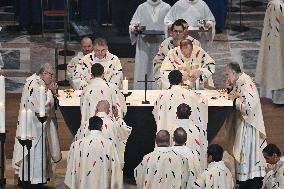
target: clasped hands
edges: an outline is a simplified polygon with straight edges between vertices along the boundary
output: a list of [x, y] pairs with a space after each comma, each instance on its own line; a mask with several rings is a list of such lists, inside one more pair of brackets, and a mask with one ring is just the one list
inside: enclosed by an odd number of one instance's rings
[[188, 80], [193, 81], [194, 81], [200, 77], [201, 73], [201, 71], [197, 69], [188, 71], [184, 70], [180, 70], [182, 74], [183, 80], [184, 81]]

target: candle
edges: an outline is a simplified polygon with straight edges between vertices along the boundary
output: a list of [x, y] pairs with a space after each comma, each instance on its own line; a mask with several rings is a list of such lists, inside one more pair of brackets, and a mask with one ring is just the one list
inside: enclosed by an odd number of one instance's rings
[[0, 76], [0, 103], [4, 103], [3, 104], [5, 108], [5, 77], [1, 75]]
[[0, 133], [5, 133], [5, 107], [3, 103], [0, 103]]
[[26, 123], [27, 127], [26, 125], [27, 129], [27, 133], [26, 133], [28, 138], [31, 138], [32, 136], [32, 113], [31, 109], [28, 109], [27, 112], [27, 119]]
[[40, 117], [44, 117], [45, 115], [45, 103], [46, 99], [44, 98], [46, 97], [45, 94], [45, 87], [41, 85], [39, 89], [39, 115]]
[[123, 81], [123, 94], [128, 94], [128, 81], [125, 76], [125, 79]]
[[20, 120], [19, 125], [21, 129], [19, 130], [21, 131], [20, 134], [21, 139], [26, 139], [27, 134], [27, 130], [26, 119], [27, 113], [25, 109], [23, 109], [22, 111], [21, 109], [20, 116]]
[[198, 90], [200, 89], [200, 85], [199, 87], [200, 82], [199, 84], [200, 80], [198, 79], [196, 79], [195, 84], [195, 89]]

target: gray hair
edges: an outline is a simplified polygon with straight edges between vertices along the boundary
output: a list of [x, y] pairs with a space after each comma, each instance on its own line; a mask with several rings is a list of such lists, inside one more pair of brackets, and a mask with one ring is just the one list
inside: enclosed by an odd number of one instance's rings
[[42, 64], [38, 72], [38, 74], [41, 74], [45, 72], [53, 72], [54, 71], [54, 67], [49, 63], [46, 63]]
[[108, 46], [107, 43], [106, 39], [102, 38], [96, 38], [94, 41], [94, 46], [97, 46], [95, 45], [100, 46]]

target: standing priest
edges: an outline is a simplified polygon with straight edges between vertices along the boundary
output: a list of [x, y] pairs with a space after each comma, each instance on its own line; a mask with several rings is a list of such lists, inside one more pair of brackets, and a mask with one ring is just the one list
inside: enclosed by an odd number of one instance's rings
[[71, 86], [75, 89], [79, 89], [81, 84], [80, 80], [77, 80], [79, 82], [72, 82], [76, 80], [74, 80], [75, 76], [76, 69], [78, 64], [84, 56], [92, 52], [93, 50], [93, 44], [92, 39], [88, 37], [84, 37], [81, 41], [81, 50], [76, 56], [72, 58], [70, 62], [68, 62], [67, 69], [67, 76]]
[[[80, 101], [81, 105], [81, 125], [83, 125], [88, 119], [96, 114], [96, 107], [98, 102], [102, 100], [107, 100], [111, 107], [112, 106], [116, 106], [118, 109], [120, 117], [124, 117], [123, 116], [126, 111], [126, 106], [124, 98], [122, 94], [119, 90], [117, 86], [111, 83], [107, 82], [103, 79], [104, 73], [104, 68], [101, 64], [97, 63], [92, 66], [91, 70], [92, 74], [92, 77], [89, 83], [84, 89], [82, 93]], [[112, 116], [112, 111], [110, 113]]]
[[79, 63], [74, 74], [74, 78], [73, 82], [75, 83], [79, 83], [78, 87], [75, 89], [82, 89], [87, 85], [91, 78], [91, 67], [96, 63], [97, 63], [101, 64], [104, 68], [104, 79], [108, 82], [115, 84], [120, 88], [122, 85], [122, 77], [123, 79], [122, 69], [120, 61], [116, 55], [111, 54], [108, 50], [108, 48], [106, 40], [101, 38], [97, 38], [94, 42], [94, 51], [84, 56]]
[[[174, 22], [175, 20], [179, 19], [183, 19], [188, 23], [189, 27], [199, 27], [198, 20], [206, 20], [206, 26], [210, 31], [208, 36], [205, 37], [209, 39], [209, 40], [213, 40], [215, 33], [215, 19], [212, 13], [209, 8], [203, 0], [178, 0], [172, 7], [165, 18], [164, 22], [167, 26], [171, 26]], [[204, 46], [203, 43], [202, 46]]]
[[90, 134], [87, 136], [71, 144], [70, 151], [69, 150], [67, 169], [64, 183], [71, 189], [123, 189], [123, 176], [122, 169], [120, 165], [118, 155], [114, 145], [112, 141], [110, 140], [102, 133], [103, 121], [100, 117], [96, 116], [89, 119], [89, 124]]
[[251, 77], [241, 71], [239, 64], [235, 63], [229, 63], [226, 67], [225, 71], [228, 76], [227, 83], [229, 90], [231, 90], [228, 98], [234, 102], [234, 111], [228, 119], [226, 124], [228, 150], [233, 150], [232, 154], [236, 161], [236, 180], [238, 180], [240, 185], [240, 189], [261, 188], [262, 184], [262, 180], [265, 175], [265, 160], [262, 153], [263, 148], [266, 146], [266, 135], [260, 100], [257, 89]]
[[206, 99], [204, 99], [196, 94], [192, 90], [184, 89], [181, 85], [182, 79], [182, 75], [180, 71], [176, 70], [170, 72], [169, 77], [168, 76], [171, 85], [170, 89], [162, 91], [158, 97], [154, 105], [153, 113], [157, 126], [157, 132], [160, 130], [166, 130], [171, 131], [176, 128], [177, 116], [177, 107], [183, 103], [188, 104], [191, 108], [192, 113], [190, 117], [193, 123], [203, 128], [207, 128], [207, 120], [208, 108]]
[[164, 130], [160, 130], [157, 134], [156, 138], [156, 142], [157, 146], [154, 151], [144, 156], [142, 162], [135, 168], [134, 173], [135, 178], [138, 189], [171, 189], [175, 188], [182, 189], [186, 189], [189, 176], [189, 168], [187, 159], [173, 151], [170, 145], [170, 136], [169, 132]]
[[[153, 59], [155, 55], [158, 51], [159, 46], [164, 39], [164, 35], [151, 35], [140, 33], [140, 26], [145, 26], [147, 30], [165, 31], [165, 27], [163, 21], [170, 8], [170, 6], [166, 3], [161, 0], [148, 0], [141, 4], [137, 9], [130, 23], [129, 29], [131, 42], [133, 45], [136, 43], [135, 67], [134, 74], [134, 89], [144, 89], [144, 84], [136, 81], [143, 80], [146, 73], [148, 76], [149, 80], [153, 80]], [[149, 86], [149, 89], [156, 88], [155, 86]]]
[[168, 74], [171, 70], [179, 70], [183, 73], [183, 77], [184, 83], [188, 85], [191, 88], [199, 89], [201, 86], [201, 90], [205, 82], [208, 82], [208, 86], [215, 86], [212, 79], [212, 75], [215, 71], [215, 62], [201, 47], [195, 46], [192, 43], [189, 39], [185, 39], [180, 42], [180, 46], [173, 49], [169, 51], [166, 57], [161, 66], [160, 72], [161, 76], [162, 89], [169, 89], [169, 83], [167, 78]]
[[[36, 185], [36, 187], [40, 188], [42, 184], [46, 183], [50, 175], [48, 175], [48, 164], [51, 162], [47, 155], [47, 150], [50, 150], [52, 157], [54, 162], [58, 162], [61, 158], [61, 154], [60, 147], [58, 141], [57, 129], [55, 129], [56, 120], [54, 118], [54, 107], [53, 109], [54, 101], [53, 94], [57, 93], [56, 92], [57, 86], [53, 81], [53, 77], [54, 71], [53, 67], [49, 64], [43, 64], [40, 69], [38, 73], [28, 77], [24, 86], [21, 101], [20, 108], [20, 112], [25, 109], [28, 110], [29, 108], [32, 112], [32, 138], [33, 136], [30, 160], [31, 164], [30, 171], [31, 184]], [[19, 142], [17, 138], [15, 138], [15, 142], [13, 156], [12, 165], [16, 172], [19, 176], [21, 181], [27, 181], [28, 171], [27, 162], [28, 164], [27, 153], [26, 149], [24, 153], [25, 156], [23, 161], [22, 157], [23, 153], [22, 147]], [[45, 89], [44, 98], [46, 99], [45, 106], [45, 111], [48, 118], [47, 122], [44, 123], [43, 127], [43, 134], [42, 131], [42, 125], [34, 113], [39, 113], [40, 101], [40, 88], [42, 85]], [[17, 127], [16, 136], [21, 136], [21, 131], [22, 127], [20, 119], [21, 117], [19, 116]], [[24, 160], [25, 177], [23, 180], [22, 176], [23, 162]], [[45, 144], [46, 138], [48, 138], [49, 145], [51, 145], [51, 148], [47, 148]], [[42, 173], [42, 163], [43, 165], [43, 176]], [[42, 139], [44, 144], [42, 149]], [[49, 136], [53, 136], [53, 138], [49, 138]], [[51, 132], [51, 135], [47, 134]], [[43, 149], [43, 157], [42, 155], [42, 151]]]
[[284, 104], [284, 42], [284, 4], [283, 0], [271, 0], [268, 4], [265, 16], [264, 23], [264, 27], [262, 33], [260, 52], [258, 58], [256, 73], [256, 81], [260, 86], [260, 96], [272, 99], [273, 103], [278, 104]]
[[[122, 167], [123, 167], [124, 163], [124, 155], [126, 143], [129, 136], [131, 132], [132, 128], [127, 126], [123, 119], [118, 115], [118, 110], [116, 106], [112, 106], [113, 118], [110, 114], [110, 105], [107, 100], [101, 100], [103, 101], [99, 101], [96, 107], [96, 111], [95, 114], [103, 120], [103, 124], [102, 131], [106, 136], [113, 141], [116, 147]], [[82, 138], [86, 137], [90, 134], [90, 130], [88, 128], [89, 124], [88, 121], [84, 123], [86, 124], [81, 125], [81, 126], [74, 137], [75, 141], [79, 140]]]
[[155, 80], [157, 83], [158, 90], [159, 89], [161, 89], [161, 82], [160, 69], [163, 62], [169, 51], [180, 45], [180, 41], [186, 38], [192, 41], [192, 44], [196, 46], [200, 46], [200, 42], [197, 40], [188, 35], [186, 31], [187, 30], [185, 25], [181, 19], [179, 19], [174, 22], [171, 27], [171, 34], [172, 36], [165, 39], [161, 44], [158, 52], [155, 56], [153, 60], [153, 72]]

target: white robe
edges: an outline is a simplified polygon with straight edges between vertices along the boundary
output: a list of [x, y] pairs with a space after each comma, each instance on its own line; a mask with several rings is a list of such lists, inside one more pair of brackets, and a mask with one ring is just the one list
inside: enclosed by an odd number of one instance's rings
[[171, 132], [173, 136], [173, 134], [176, 128], [181, 127], [186, 131], [187, 135], [186, 147], [190, 148], [197, 156], [201, 166], [201, 169], [204, 170], [207, 166], [207, 149], [208, 145], [207, 136], [207, 130], [205, 130], [201, 127], [196, 125], [189, 119], [178, 119], [174, 128]]
[[135, 178], [138, 189], [174, 189], [172, 188], [186, 189], [189, 176], [188, 162], [187, 159], [176, 153], [172, 151], [171, 147], [155, 147], [154, 151], [144, 156], [142, 162], [135, 168], [134, 173]]
[[231, 172], [229, 170], [225, 165], [223, 161], [218, 161], [220, 162], [211, 162], [208, 166], [208, 168], [201, 173], [197, 178], [195, 183], [192, 188], [195, 189], [234, 189], [234, 184]]
[[[99, 112], [95, 115], [98, 116], [103, 120], [103, 124], [102, 133], [109, 139], [113, 142], [118, 153], [119, 158], [121, 163], [121, 167], [123, 167], [124, 163], [124, 154], [127, 140], [131, 133], [132, 129], [132, 128], [127, 126], [123, 119], [119, 117], [116, 120], [110, 117], [104, 112]], [[82, 138], [86, 137], [90, 134], [90, 130], [88, 128], [89, 125], [87, 120], [84, 125], [81, 126], [77, 132], [77, 133], [74, 138], [74, 141], [78, 141]]]
[[[162, 42], [159, 48], [159, 50], [157, 54], [155, 56], [153, 60], [153, 70], [154, 78], [156, 82], [158, 89], [161, 89], [161, 80], [160, 69], [163, 62], [165, 58], [170, 50], [175, 48], [174, 44], [173, 43], [173, 39], [172, 37], [168, 37]], [[190, 36], [187, 36], [187, 40], [188, 38], [191, 42], [192, 40], [193, 45], [201, 47], [199, 46], [201, 46], [199, 41], [195, 39]]]
[[[151, 30], [164, 31], [165, 27], [163, 21], [165, 16], [170, 9], [170, 5], [159, 0], [155, 6], [151, 4], [147, 1], [139, 5], [130, 23], [129, 30], [131, 42], [133, 45], [136, 44], [135, 66], [134, 75], [134, 89], [144, 89], [144, 83], [140, 83], [136, 81], [144, 81], [146, 73], [148, 75], [148, 79], [153, 80], [153, 59], [155, 55], [158, 51], [159, 46], [164, 39], [164, 36], [160, 35], [146, 35], [142, 34], [136, 35], [133, 32], [135, 26], [139, 24], [142, 26], [146, 26], [146, 30]], [[152, 89], [156, 88], [154, 84], [150, 84], [148, 89]]]
[[76, 69], [78, 64], [80, 60], [84, 57], [83, 52], [78, 52], [78, 54], [69, 61], [67, 67], [67, 77], [72, 88], [77, 89], [81, 88], [80, 87], [80, 82], [74, 82]]
[[186, 58], [182, 53], [180, 47], [177, 47], [169, 51], [161, 66], [160, 70], [161, 80], [162, 89], [168, 89], [170, 85], [169, 82], [168, 78], [168, 74], [173, 70], [179, 70], [182, 72], [189, 72], [189, 71], [198, 69], [201, 73], [200, 78], [196, 79], [196, 81], [193, 81], [187, 80], [183, 82], [188, 85], [191, 88], [196, 89], [200, 89], [201, 86], [206, 84], [207, 82], [209, 86], [214, 86], [212, 76], [215, 72], [215, 62], [202, 48], [197, 46], [193, 46], [192, 52], [190, 57]]
[[94, 52], [88, 54], [83, 57], [78, 63], [76, 67], [76, 69], [74, 73], [73, 83], [75, 83], [75, 89], [82, 89], [90, 82], [91, 78], [91, 67], [96, 63], [97, 63], [101, 64], [104, 68], [104, 79], [108, 82], [112, 83], [116, 85], [120, 88], [122, 87], [122, 80], [123, 76], [122, 69], [120, 61], [116, 55], [114, 55], [107, 51], [106, 56], [102, 59], [97, 58]]
[[123, 189], [123, 177], [122, 170], [120, 166], [118, 155], [113, 143], [103, 135], [101, 131], [92, 130], [88, 136], [77, 141], [71, 144], [67, 162], [68, 162], [67, 167], [64, 183], [71, 189]]
[[[47, 161], [51, 161], [46, 157], [46, 136], [46, 132], [50, 132], [50, 128], [54, 126], [55, 122], [52, 111], [54, 111], [53, 107], [54, 101], [53, 96], [50, 90], [47, 90], [45, 97], [46, 98], [45, 111], [48, 116], [48, 120], [44, 123], [43, 136], [42, 133], [42, 125], [39, 121], [34, 112], [39, 112], [39, 88], [41, 85], [45, 87], [45, 82], [37, 75], [35, 74], [26, 79], [26, 83], [23, 89], [21, 100], [20, 108], [19, 112], [21, 112], [24, 108], [31, 109], [33, 113], [32, 122], [32, 138], [33, 136], [30, 160], [31, 164], [31, 171], [30, 173], [31, 183], [34, 184], [42, 183], [42, 171], [41, 167], [42, 163], [42, 137], [44, 142], [43, 165], [44, 170], [43, 175], [43, 182], [45, 182], [48, 177], [47, 162]], [[16, 175], [17, 173], [22, 181], [22, 147], [16, 137], [21, 135], [21, 126], [18, 121], [15, 140], [14, 149], [13, 155], [12, 166], [15, 169]], [[61, 155], [59, 143], [54, 143], [53, 143], [53, 147], [48, 150], [55, 150], [57, 154], [56, 155], [55, 161], [59, 161], [61, 159]], [[28, 173], [27, 166], [27, 150], [26, 147], [24, 152], [25, 170], [25, 176], [24, 180], [27, 180]], [[50, 137], [49, 140], [49, 146], [53, 142], [58, 139], [54, 138], [52, 142]], [[55, 129], [51, 132], [56, 132], [53, 136], [57, 136], [57, 132]], [[54, 155], [53, 151], [51, 154]]]
[[195, 0], [191, 1], [187, 0], [179, 0], [172, 6], [170, 10], [166, 16], [164, 20], [164, 23], [168, 26], [172, 25], [175, 21], [179, 19], [183, 19], [188, 23], [190, 27], [199, 27], [198, 20], [206, 20], [211, 21], [212, 26], [212, 30], [207, 35], [203, 32], [199, 32], [200, 36], [201, 34], [200, 40], [203, 48], [207, 50], [207, 45], [206, 40], [208, 40], [212, 41], [214, 37], [215, 33], [215, 19], [211, 11], [207, 5], [203, 0]]
[[276, 164], [275, 171], [273, 170], [269, 171], [264, 178], [263, 183], [265, 189], [283, 189], [284, 187], [284, 157], [281, 157], [279, 161]]
[[112, 115], [112, 106], [116, 106], [118, 109], [120, 117], [124, 117], [123, 116], [126, 112], [126, 107], [125, 100], [122, 94], [119, 90], [116, 85], [107, 82], [100, 78], [95, 78], [91, 80], [90, 79], [89, 85], [86, 86], [82, 93], [80, 101], [81, 105], [81, 117], [82, 115], [81, 125], [86, 123], [84, 121], [88, 121], [90, 117], [91, 117], [95, 116], [97, 103], [102, 100], [107, 100], [110, 105], [110, 115]]
[[183, 103], [188, 104], [191, 108], [192, 113], [190, 117], [194, 124], [201, 127], [202, 129], [207, 130], [208, 116], [208, 105], [207, 100], [196, 94], [194, 91], [185, 89], [178, 85], [174, 85], [170, 89], [162, 91], [161, 92], [154, 104], [153, 114], [157, 125], [157, 132], [161, 130], [166, 130], [171, 131], [176, 128], [177, 115], [176, 114], [178, 106]]
[[175, 152], [188, 160], [189, 170], [189, 176], [188, 181], [187, 188], [191, 188], [193, 185], [197, 177], [201, 172], [201, 169], [199, 160], [197, 154], [192, 149], [187, 146], [172, 146], [172, 150]]
[[260, 50], [258, 58], [256, 73], [255, 77], [258, 84], [260, 84], [260, 96], [272, 99], [273, 103], [278, 104], [284, 104], [284, 48], [284, 42], [283, 44], [284, 36], [284, 11], [283, 13], [284, 1], [282, 0], [270, 0], [268, 4], [264, 20], [264, 25], [262, 33]]
[[[255, 85], [250, 77], [243, 72], [237, 81], [231, 93], [236, 93], [237, 97], [235, 104], [237, 109], [227, 118], [226, 126], [226, 130], [228, 149], [232, 154], [236, 161], [236, 174], [237, 180], [241, 181], [245, 181], [257, 177], [263, 177], [265, 174], [265, 160], [262, 153], [263, 148], [266, 146], [266, 134], [264, 124], [259, 96]], [[233, 149], [232, 153], [230, 149]]]

